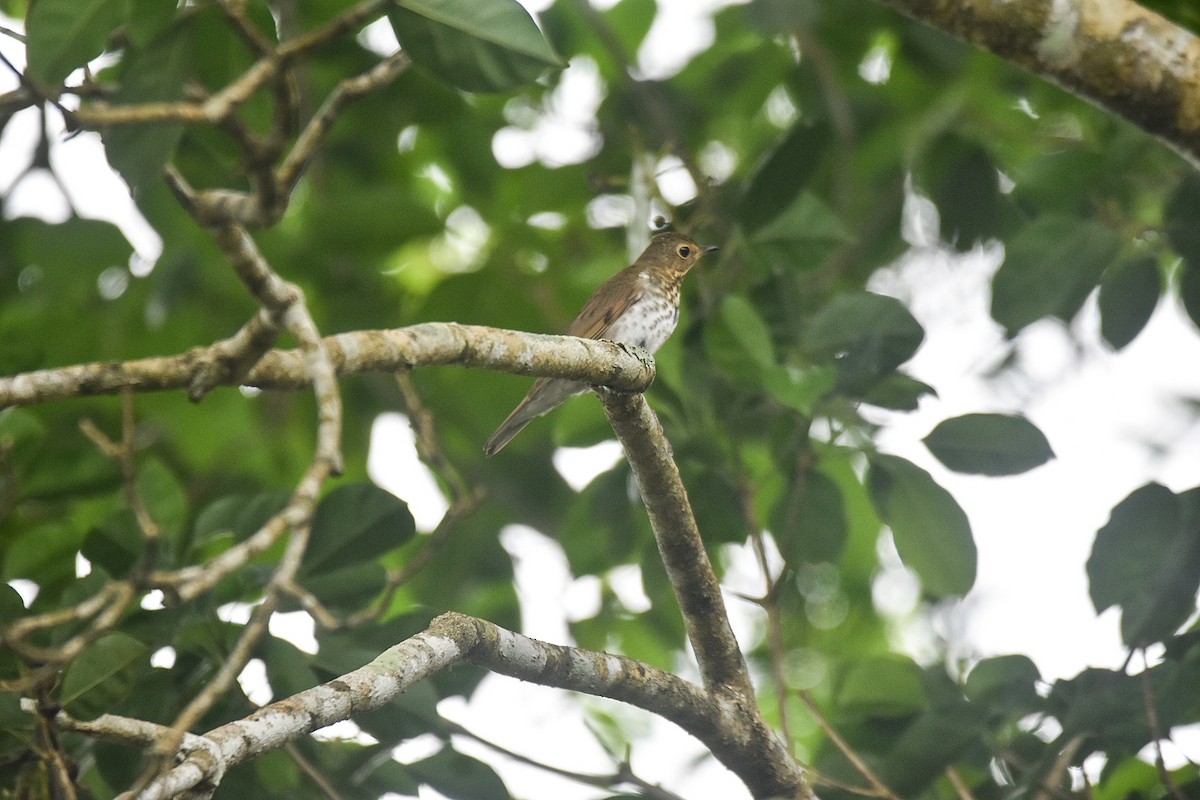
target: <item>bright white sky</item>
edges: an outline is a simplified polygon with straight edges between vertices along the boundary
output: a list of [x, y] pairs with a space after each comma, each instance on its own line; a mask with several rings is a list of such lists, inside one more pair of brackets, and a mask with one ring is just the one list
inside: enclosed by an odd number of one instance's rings
[[[1200, 398], [1200, 338], [1172, 299], [1163, 302], [1143, 334], [1118, 355], [1101, 345], [1094, 301], [1069, 328], [1046, 321], [1030, 327], [1014, 344], [1025, 379], [986, 380], [984, 376], [1008, 349], [988, 312], [988, 281], [1003, 255], [995, 245], [960, 258], [933, 247], [920, 247], [873, 278], [871, 289], [902, 298], [925, 327], [928, 340], [906, 369], [939, 391], [913, 414], [877, 413], [884, 426], [879, 446], [926, 467], [964, 505], [981, 552], [978, 583], [965, 602], [934, 620], [960, 655], [1029, 654], [1048, 680], [1072, 675], [1088, 665], [1117, 666], [1123, 661], [1115, 613], [1096, 618], [1088, 598], [1084, 565], [1096, 530], [1103, 525], [1113, 504], [1150, 479], [1180, 490], [1196, 484], [1200, 428], [1181, 400]], [[447, 701], [444, 712], [483, 736], [559, 765], [605, 773], [612, 764], [594, 737], [582, 732], [580, 704], [557, 691], [490, 677], [469, 704]], [[943, 470], [919, 442], [939, 420], [983, 410], [1021, 411], [1044, 431], [1058, 456], [1054, 462], [1021, 476], [1000, 479], [959, 476]], [[596, 578], [573, 579], [558, 545], [532, 530], [513, 527], [499, 534], [516, 563], [526, 634], [569, 644], [567, 620], [587, 615], [599, 600]], [[155, 233], [140, 219], [121, 181], [107, 169], [97, 136], [85, 133], [55, 144], [51, 158], [74, 206], [82, 215], [115, 221], [149, 262], [161, 248]], [[638, 744], [632, 752], [635, 771], [689, 797], [745, 798], [742, 786], [712, 760], [693, 763], [703, 750], [673, 726], [617, 704], [585, 700], [652, 733], [653, 744]], [[376, 421], [370, 467], [376, 481], [408, 500], [422, 529], [432, 529], [446, 504], [416, 456], [404, 417], [390, 413]], [[586, 157], [590, 109], [601, 91], [584, 62], [577, 67], [579, 86], [556, 101], [553, 124], [539, 126], [533, 139], [495, 142], [496, 157], [567, 162]], [[36, 132], [36, 115], [26, 111], [13, 119], [0, 138], [0, 194], [7, 195], [7, 213], [63, 220], [69, 209], [50, 177], [35, 173], [17, 181]], [[725, 3], [674, 1], [665, 6], [639, 56], [639, 69], [654, 78], [669, 75], [712, 40], [707, 10]], [[528, 796], [592, 798], [601, 793], [491, 755], [476, 745], [461, 741], [461, 748], [494, 762], [506, 778]], [[588, 452], [562, 451], [554, 462], [571, 484], [580, 486], [619, 457], [615, 444]], [[902, 620], [916, 597], [911, 577], [895, 565], [881, 575], [876, 597]], [[624, 568], [609, 578], [631, 610], [645, 602], [636, 568]], [[897, 624], [897, 644], [920, 656], [928, 652], [928, 630]], [[742, 641], [762, 634], [755, 612], [732, 598], [730, 604]], [[294, 617], [271, 627], [311, 649], [311, 625]], [[758, 580], [746, 554], [730, 551], [730, 583]], [[436, 744], [425, 739], [403, 747], [402, 761], [434, 751]], [[24, 56], [12, 40], [0, 36], [0, 51], [19, 65]], [[0, 70], [0, 92], [13, 88], [12, 76]], [[1200, 750], [1187, 738], [1190, 757], [1200, 759]], [[614, 269], [625, 262], [622, 254], [614, 254]], [[535, 11], [547, 2], [526, 2]]]

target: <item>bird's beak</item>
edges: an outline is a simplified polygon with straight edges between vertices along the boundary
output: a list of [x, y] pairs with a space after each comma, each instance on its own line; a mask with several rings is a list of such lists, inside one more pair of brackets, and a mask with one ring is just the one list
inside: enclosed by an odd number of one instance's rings
[[713, 245], [703, 247], [705, 253], [710, 253], [718, 251], [720, 249], [719, 246]]

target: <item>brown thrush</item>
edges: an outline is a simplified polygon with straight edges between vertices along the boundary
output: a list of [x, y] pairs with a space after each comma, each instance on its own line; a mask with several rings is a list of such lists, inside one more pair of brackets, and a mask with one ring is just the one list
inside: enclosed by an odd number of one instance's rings
[[[701, 246], [683, 235], [666, 232], [655, 235], [636, 261], [600, 286], [567, 329], [567, 335], [585, 338], [613, 340], [640, 346], [653, 354], [674, 331], [679, 315], [681, 282], [688, 271], [704, 254], [719, 249], [714, 246]], [[489, 439], [484, 448], [486, 456], [494, 455], [534, 418], [546, 414], [571, 396], [587, 390], [587, 384], [563, 379], [539, 378], [516, 408]]]

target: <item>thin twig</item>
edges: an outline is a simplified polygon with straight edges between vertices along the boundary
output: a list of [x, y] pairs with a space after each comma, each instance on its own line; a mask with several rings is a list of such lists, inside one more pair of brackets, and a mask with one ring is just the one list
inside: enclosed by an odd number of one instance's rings
[[814, 718], [825, 733], [838, 749], [868, 782], [877, 795], [888, 800], [901, 800], [898, 796], [882, 781], [850, 745], [837, 732], [821, 712], [808, 691], [802, 690], [797, 693], [809, 709]]

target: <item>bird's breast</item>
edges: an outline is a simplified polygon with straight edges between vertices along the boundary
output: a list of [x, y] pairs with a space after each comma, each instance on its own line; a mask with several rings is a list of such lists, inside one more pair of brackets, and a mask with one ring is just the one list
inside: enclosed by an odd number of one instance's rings
[[650, 293], [636, 301], [610, 325], [603, 338], [638, 345], [653, 353], [671, 336], [678, 322], [679, 310], [678, 304], [659, 294]]

